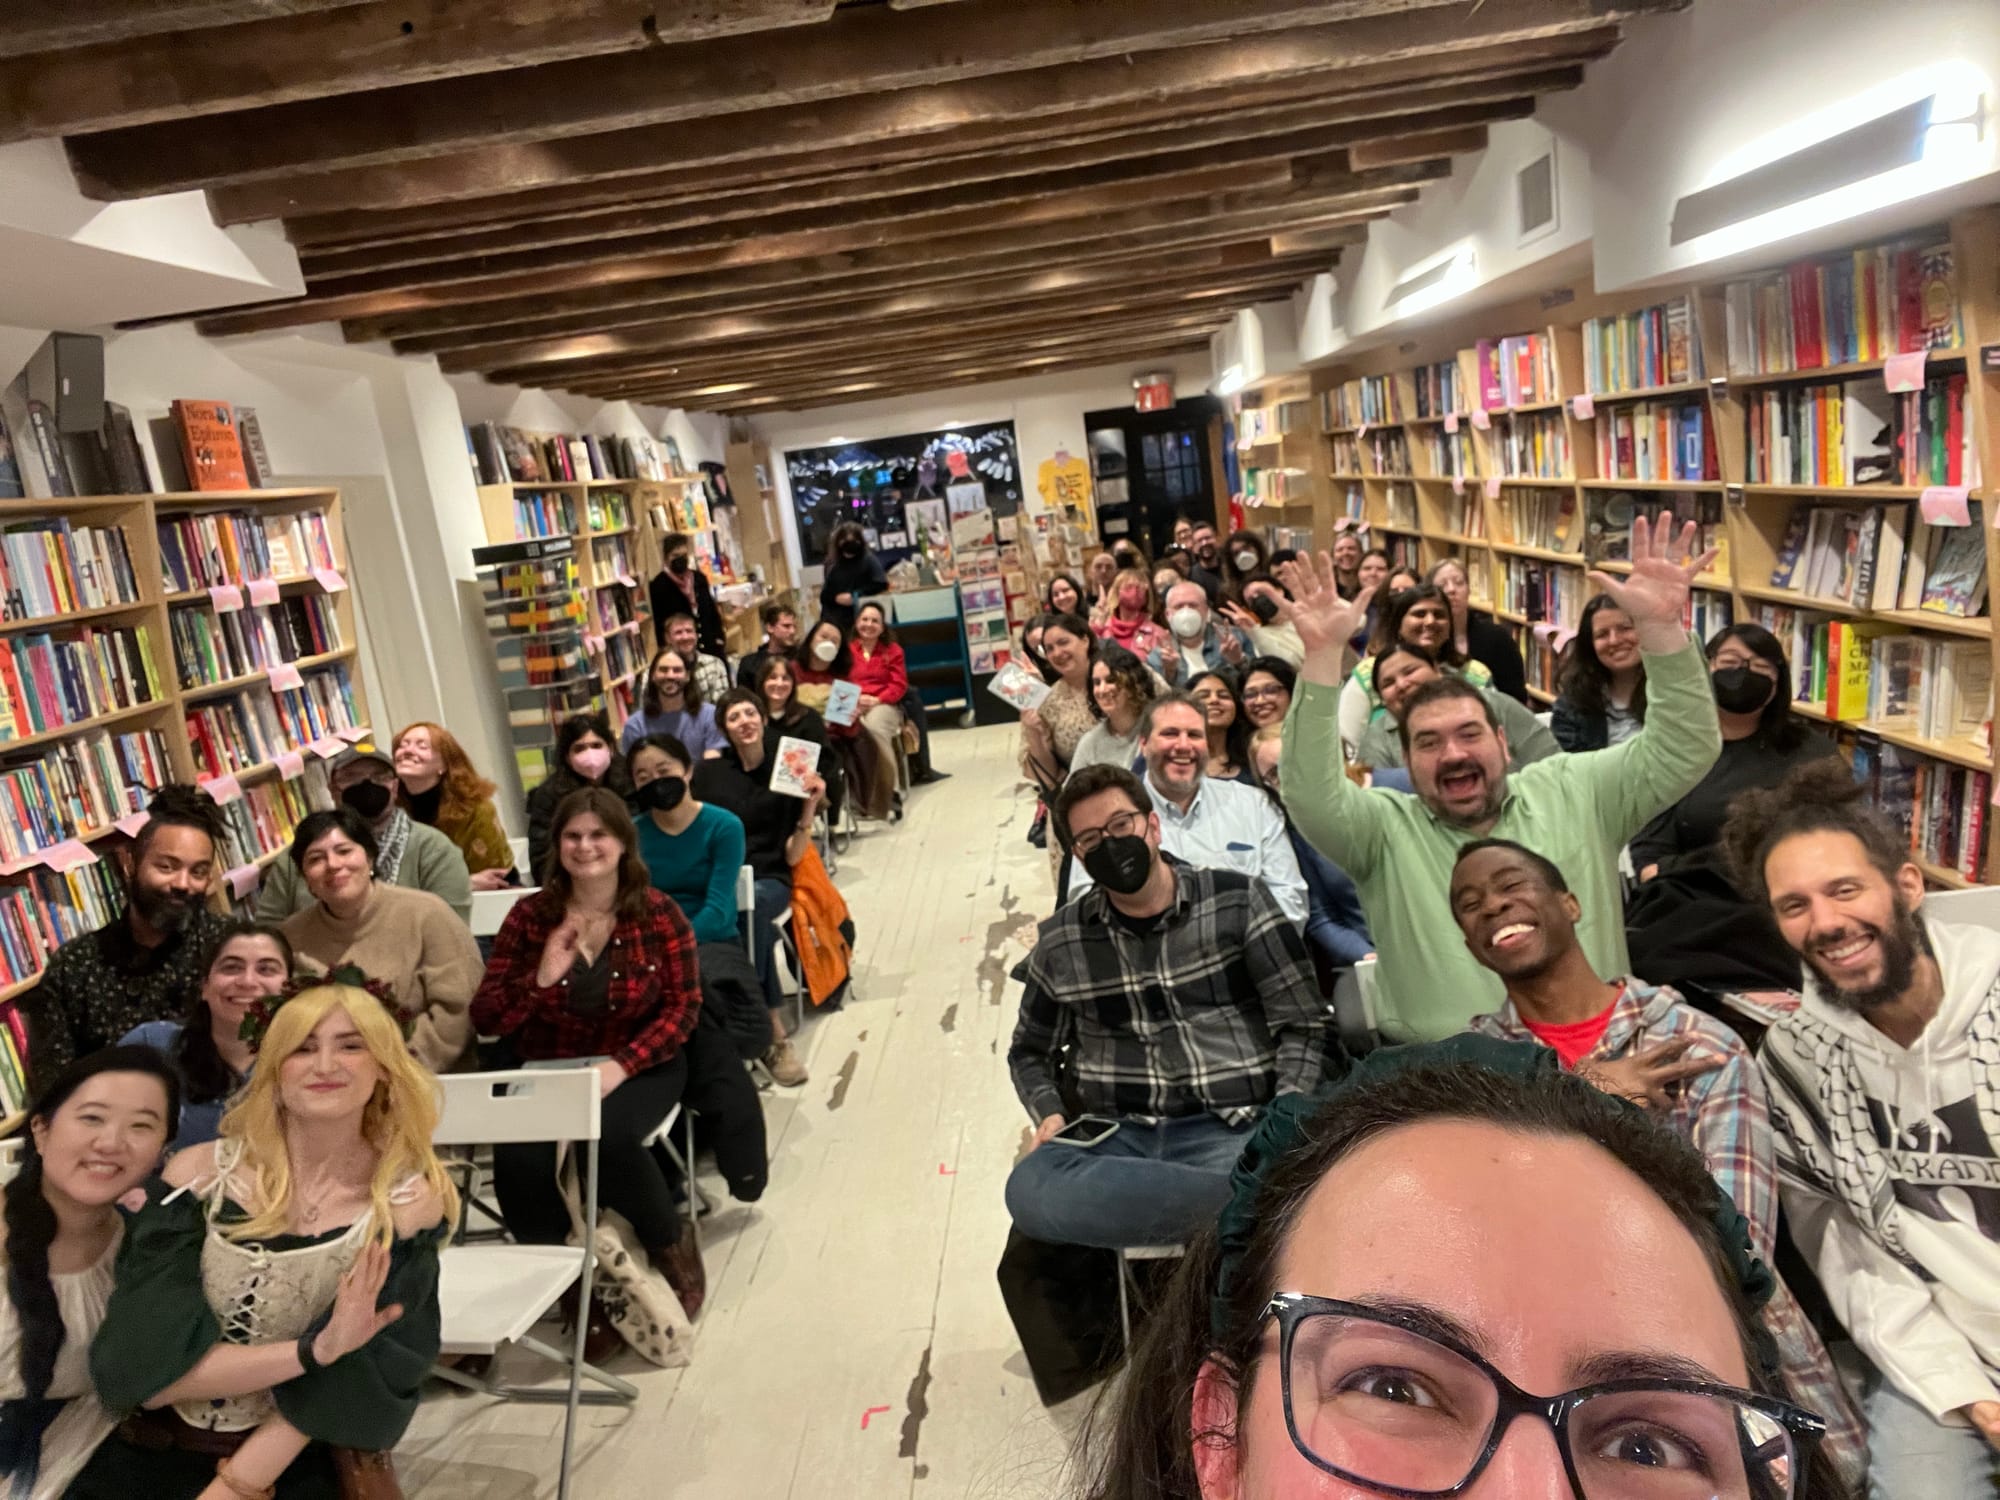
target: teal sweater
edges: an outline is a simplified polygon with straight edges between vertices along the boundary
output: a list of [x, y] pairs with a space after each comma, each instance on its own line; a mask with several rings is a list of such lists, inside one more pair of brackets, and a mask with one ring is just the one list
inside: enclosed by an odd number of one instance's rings
[[636, 815], [640, 855], [648, 868], [653, 886], [668, 895], [681, 907], [699, 942], [737, 940], [736, 880], [744, 861], [745, 837], [742, 823], [734, 814], [711, 804], [703, 806], [684, 832], [673, 836], [661, 830], [649, 812]]

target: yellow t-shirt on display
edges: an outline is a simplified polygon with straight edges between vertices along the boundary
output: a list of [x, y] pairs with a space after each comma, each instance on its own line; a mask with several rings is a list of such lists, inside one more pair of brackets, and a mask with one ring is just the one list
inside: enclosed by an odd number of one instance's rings
[[1052, 457], [1041, 464], [1038, 473], [1038, 491], [1045, 507], [1059, 513], [1072, 506], [1087, 519], [1090, 513], [1091, 476], [1088, 464], [1083, 458], [1073, 455], [1061, 462]]

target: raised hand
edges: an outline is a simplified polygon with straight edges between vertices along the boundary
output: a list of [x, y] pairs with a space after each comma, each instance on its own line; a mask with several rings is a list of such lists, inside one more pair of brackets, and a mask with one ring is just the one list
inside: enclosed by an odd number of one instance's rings
[[400, 1303], [377, 1309], [377, 1303], [386, 1281], [391, 1259], [389, 1247], [370, 1241], [362, 1248], [349, 1270], [340, 1277], [334, 1304], [327, 1322], [315, 1339], [313, 1353], [320, 1365], [328, 1365], [367, 1344], [375, 1335], [404, 1315]]
[[1295, 627], [1306, 652], [1299, 673], [1306, 681], [1336, 687], [1342, 682], [1345, 648], [1364, 620], [1375, 589], [1364, 589], [1352, 600], [1342, 599], [1336, 586], [1333, 564], [1328, 553], [1319, 552], [1307, 564], [1291, 560], [1279, 566], [1279, 578], [1290, 597], [1277, 599], [1278, 619]]
[[1703, 1054], [1690, 1057], [1686, 1055], [1696, 1038], [1683, 1035], [1633, 1053], [1616, 1061], [1589, 1061], [1576, 1070], [1601, 1091], [1624, 1098], [1641, 1107], [1659, 1111], [1671, 1110], [1681, 1083], [1720, 1068], [1724, 1061], [1719, 1055]]
[[[1697, 529], [1693, 521], [1685, 524], [1676, 542], [1672, 517], [1663, 516], [1656, 527], [1641, 515], [1632, 524], [1632, 572], [1622, 579], [1593, 570], [1587, 575], [1592, 586], [1606, 594], [1631, 618], [1646, 650], [1671, 650], [1678, 646], [1684, 634], [1682, 622], [1692, 583], [1718, 557], [1715, 549], [1694, 553]], [[1649, 626], [1655, 636], [1655, 645], [1644, 641]]]

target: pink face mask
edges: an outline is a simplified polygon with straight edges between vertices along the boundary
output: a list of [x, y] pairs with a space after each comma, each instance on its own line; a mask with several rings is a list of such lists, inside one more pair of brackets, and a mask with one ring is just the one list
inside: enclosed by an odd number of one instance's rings
[[612, 753], [605, 747], [588, 747], [575, 751], [570, 758], [571, 768], [587, 780], [594, 782], [602, 778], [609, 766]]
[[1134, 610], [1139, 609], [1143, 607], [1145, 595], [1141, 590], [1133, 588], [1127, 588], [1120, 591], [1119, 600], [1121, 607]]

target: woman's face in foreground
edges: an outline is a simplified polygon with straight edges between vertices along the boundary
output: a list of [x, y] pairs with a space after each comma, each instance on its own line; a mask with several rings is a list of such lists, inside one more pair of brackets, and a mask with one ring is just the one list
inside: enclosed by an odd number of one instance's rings
[[[1425, 1316], [1461, 1331], [1462, 1341], [1529, 1393], [1551, 1395], [1607, 1379], [1664, 1372], [1747, 1387], [1749, 1376], [1729, 1307], [1696, 1241], [1651, 1190], [1607, 1152], [1581, 1139], [1528, 1134], [1474, 1121], [1434, 1120], [1393, 1129], [1352, 1150], [1311, 1193], [1280, 1262], [1277, 1288]], [[1308, 1463], [1287, 1434], [1278, 1352], [1279, 1330], [1268, 1322], [1246, 1409], [1204, 1407], [1207, 1372], [1194, 1400], [1198, 1430], [1237, 1415], [1237, 1444], [1195, 1446], [1205, 1500], [1363, 1500], [1381, 1493], [1344, 1482]], [[1529, 1417], [1509, 1427], [1466, 1500], [1538, 1500], [1572, 1494], [1551, 1429]], [[1372, 1403], [1384, 1426], [1411, 1415], [1416, 1383], [1378, 1369], [1369, 1391], [1342, 1390], [1343, 1402]], [[1294, 1409], [1304, 1431], [1307, 1404], [1321, 1399], [1294, 1371]]]

